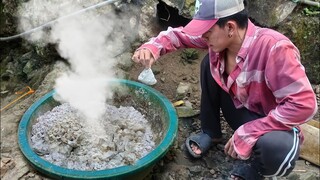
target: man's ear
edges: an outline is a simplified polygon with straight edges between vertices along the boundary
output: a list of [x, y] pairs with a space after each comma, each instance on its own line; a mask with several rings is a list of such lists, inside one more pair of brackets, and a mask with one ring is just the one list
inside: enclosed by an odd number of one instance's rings
[[228, 33], [233, 33], [235, 30], [237, 26], [236, 22], [234, 21], [228, 21], [226, 24], [226, 26]]

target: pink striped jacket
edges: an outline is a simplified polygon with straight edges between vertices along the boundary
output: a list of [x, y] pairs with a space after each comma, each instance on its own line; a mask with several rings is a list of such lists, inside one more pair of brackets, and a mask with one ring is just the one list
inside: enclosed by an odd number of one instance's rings
[[[224, 65], [223, 52], [216, 53], [209, 49], [210, 65], [212, 75], [215, 80], [224, 90], [230, 94], [236, 107], [238, 108], [245, 107], [250, 110], [260, 114], [265, 115], [265, 117], [249, 122], [239, 127], [235, 132], [233, 136], [234, 146], [236, 152], [241, 159], [246, 159], [250, 157], [252, 149], [259, 137], [265, 133], [275, 130], [290, 130], [294, 127], [297, 127], [311, 119], [317, 111], [317, 105], [316, 98], [301, 62], [299, 51], [289, 39], [283, 35], [273, 30], [256, 26], [250, 20], [248, 26], [245, 38], [236, 58], [237, 66], [230, 74], [226, 82], [222, 76], [224, 72]], [[181, 32], [182, 27], [176, 28], [169, 27], [167, 31], [162, 31], [158, 36], [151, 39], [140, 47], [149, 49], [156, 60], [162, 55], [180, 48], [198, 48], [207, 49], [208, 47], [204, 40], [200, 37], [190, 36]], [[300, 135], [303, 141], [302, 132]]]

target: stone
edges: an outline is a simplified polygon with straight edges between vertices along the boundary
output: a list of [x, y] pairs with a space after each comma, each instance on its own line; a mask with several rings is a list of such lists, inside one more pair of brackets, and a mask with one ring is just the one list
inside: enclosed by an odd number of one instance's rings
[[201, 173], [201, 171], [204, 169], [202, 167], [197, 165], [198, 166], [192, 166], [188, 168], [191, 174], [193, 174], [193, 175]]
[[184, 106], [179, 106], [181, 107], [176, 107], [176, 110], [179, 118], [193, 117], [194, 116], [199, 115], [200, 111], [199, 110], [195, 110], [190, 107]]
[[6, 172], [10, 169], [12, 169], [15, 165], [14, 161], [10, 158], [3, 158], [2, 156], [1, 161], [1, 166], [0, 164], [1, 172], [1, 177], [3, 177]]
[[180, 82], [177, 89], [176, 94], [176, 99], [181, 99], [185, 97], [190, 90], [191, 86], [189, 83]]
[[271, 27], [273, 27], [277, 25], [285, 19], [293, 10], [296, 6], [296, 3], [295, 3], [291, 1], [286, 1], [278, 0], [272, 1], [254, 0], [256, 1], [251, 1], [247, 4], [249, 4], [248, 9], [250, 17], [260, 24], [264, 26]]
[[131, 59], [131, 58], [133, 54], [129, 52], [126, 52], [122, 54], [117, 57], [117, 59], [118, 67], [125, 71], [126, 71], [130, 70], [131, 66], [132, 68], [133, 62]]

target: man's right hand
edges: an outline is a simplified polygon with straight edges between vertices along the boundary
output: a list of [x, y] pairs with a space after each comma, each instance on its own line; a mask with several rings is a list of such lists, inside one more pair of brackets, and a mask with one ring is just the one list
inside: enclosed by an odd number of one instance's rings
[[132, 58], [133, 61], [137, 63], [141, 63], [146, 68], [151, 68], [152, 64], [156, 61], [155, 60], [150, 50], [149, 50], [145, 48], [141, 48], [141, 49], [136, 50], [133, 55]]

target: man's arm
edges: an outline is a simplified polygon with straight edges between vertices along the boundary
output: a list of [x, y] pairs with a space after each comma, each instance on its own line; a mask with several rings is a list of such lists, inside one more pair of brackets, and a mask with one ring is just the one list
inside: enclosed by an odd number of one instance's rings
[[317, 105], [316, 98], [310, 83], [300, 62], [299, 53], [295, 46], [288, 41], [284, 40], [276, 43], [270, 52], [270, 59], [267, 64], [265, 72], [265, 79], [268, 86], [272, 92], [278, 105], [273, 109], [269, 113], [267, 116], [247, 123], [239, 127], [235, 132], [233, 137], [234, 141], [234, 148], [240, 158], [245, 159], [249, 158], [253, 147], [260, 136], [268, 132], [276, 130], [292, 130], [292, 128], [300, 125], [311, 119], [315, 114], [317, 110]]
[[208, 48], [206, 42], [199, 36], [191, 36], [186, 34], [182, 32], [182, 27], [176, 28], [172, 28], [170, 27], [165, 31], [160, 32], [158, 36], [152, 38], [137, 49], [138, 52], [141, 49], [148, 49], [151, 53], [154, 59], [156, 60], [162, 55], [176, 50], [182, 48], [197, 48], [206, 49]]

